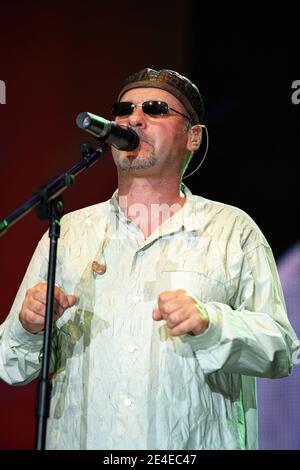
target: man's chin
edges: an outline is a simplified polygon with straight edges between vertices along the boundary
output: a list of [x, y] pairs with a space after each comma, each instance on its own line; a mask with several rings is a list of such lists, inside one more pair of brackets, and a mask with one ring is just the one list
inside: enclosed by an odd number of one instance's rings
[[145, 158], [137, 156], [131, 155], [126, 155], [126, 157], [119, 159], [118, 163], [117, 165], [119, 170], [124, 171], [136, 171], [143, 170], [154, 167], [156, 163], [156, 159], [152, 157], [150, 158]]

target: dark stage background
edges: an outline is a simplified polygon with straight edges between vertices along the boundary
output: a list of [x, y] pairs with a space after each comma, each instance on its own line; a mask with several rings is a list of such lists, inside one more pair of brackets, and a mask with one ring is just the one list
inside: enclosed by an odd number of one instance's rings
[[[88, 137], [74, 125], [76, 116], [80, 111], [89, 111], [111, 120], [110, 108], [124, 79], [128, 74], [148, 66], [155, 68], [174, 68], [197, 83], [203, 95], [211, 144], [203, 168], [185, 182], [195, 193], [240, 207], [249, 213], [262, 229], [279, 260], [299, 239], [298, 225], [299, 203], [299, 172], [295, 169], [300, 146], [299, 127], [300, 105], [294, 104], [292, 83], [300, 78], [299, 65], [300, 40], [297, 31], [297, 12], [294, 5], [273, 6], [263, 11], [261, 4], [245, 4], [237, 9], [200, 1], [184, 0], [119, 3], [115, 5], [93, 0], [85, 4], [73, 2], [23, 2], [2, 0], [0, 10], [0, 78], [6, 85], [5, 104], [0, 104], [0, 153], [1, 159], [0, 220], [31, 196], [32, 191], [52, 176], [69, 168], [80, 158], [80, 144]], [[5, 319], [36, 244], [47, 227], [32, 212], [14, 226], [0, 240], [0, 254], [2, 264], [0, 306], [1, 322]], [[2, 424], [0, 431], [0, 449], [29, 449], [34, 447], [34, 407], [36, 382], [22, 387], [12, 387], [1, 382], [0, 387], [0, 412]], [[109, 151], [95, 166], [77, 178], [76, 185], [64, 194], [66, 212], [110, 198], [118, 181]], [[287, 449], [291, 444], [287, 434], [283, 444]]]

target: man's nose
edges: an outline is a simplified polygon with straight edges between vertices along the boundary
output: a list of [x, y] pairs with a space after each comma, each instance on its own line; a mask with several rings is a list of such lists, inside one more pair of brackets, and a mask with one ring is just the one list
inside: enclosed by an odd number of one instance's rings
[[128, 124], [133, 127], [142, 127], [142, 128], [146, 127], [146, 118], [144, 113], [141, 107], [140, 106], [136, 106], [133, 112], [128, 118]]

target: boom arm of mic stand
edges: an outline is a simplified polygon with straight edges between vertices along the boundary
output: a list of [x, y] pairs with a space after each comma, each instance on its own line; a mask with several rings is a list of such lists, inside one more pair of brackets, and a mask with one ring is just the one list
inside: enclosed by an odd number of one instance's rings
[[[5, 234], [11, 226], [21, 219], [34, 208], [57, 197], [58, 196], [69, 187], [73, 185], [75, 181], [75, 177], [83, 171], [95, 163], [104, 153], [107, 146], [105, 144], [101, 144], [100, 148], [94, 150], [89, 142], [88, 142], [81, 145], [81, 150], [84, 157], [66, 172], [52, 178], [35, 191], [33, 192], [33, 196], [10, 214], [0, 221], [0, 236]], [[38, 214], [40, 218], [45, 219], [44, 214], [40, 214], [38, 209]]]

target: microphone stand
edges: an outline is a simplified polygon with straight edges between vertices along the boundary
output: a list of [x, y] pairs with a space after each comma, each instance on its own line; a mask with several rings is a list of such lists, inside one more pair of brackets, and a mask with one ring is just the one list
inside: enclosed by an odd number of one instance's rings
[[60, 218], [62, 217], [64, 209], [63, 202], [60, 194], [75, 183], [75, 176], [95, 163], [104, 153], [106, 146], [104, 143], [100, 143], [100, 148], [94, 150], [89, 142], [80, 145], [83, 158], [67, 171], [49, 180], [34, 192], [32, 197], [4, 219], [0, 223], [0, 236], [4, 234], [12, 225], [22, 218], [34, 208], [37, 210], [38, 216], [41, 220], [49, 220], [49, 234], [50, 242], [48, 267], [47, 292], [45, 322], [43, 341], [41, 373], [38, 385], [38, 393], [36, 413], [37, 426], [36, 433], [36, 450], [45, 450], [47, 420], [49, 416], [51, 391], [50, 372], [51, 340], [53, 317], [53, 310], [56, 266], [57, 252], [57, 245], [60, 234]]

